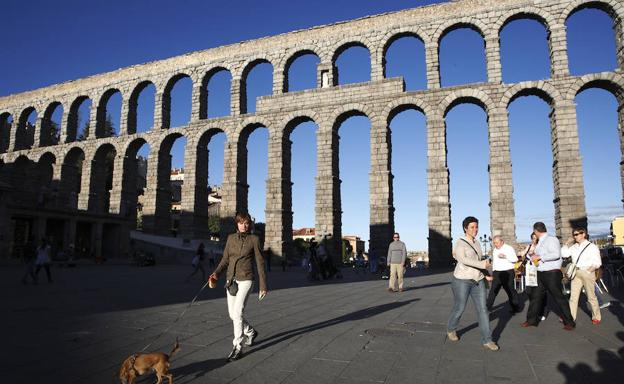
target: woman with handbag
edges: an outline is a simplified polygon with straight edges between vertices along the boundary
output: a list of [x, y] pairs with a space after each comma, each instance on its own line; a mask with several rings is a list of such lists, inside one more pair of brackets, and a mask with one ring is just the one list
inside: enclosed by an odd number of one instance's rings
[[578, 302], [581, 290], [584, 286], [588, 302], [590, 303], [592, 314], [592, 323], [597, 326], [601, 321], [601, 315], [599, 306], [594, 289], [596, 281], [595, 272], [601, 265], [601, 259], [599, 250], [597, 246], [589, 241], [587, 231], [583, 228], [573, 228], [573, 238], [568, 241], [561, 251], [563, 258], [571, 258], [571, 263], [567, 268], [566, 274], [571, 281], [571, 291], [569, 303], [572, 316], [576, 321], [576, 317], [578, 306]]
[[235, 217], [237, 232], [228, 236], [221, 261], [209, 278], [214, 282], [222, 272], [226, 269], [226, 292], [229, 315], [233, 323], [234, 336], [233, 341], [233, 348], [226, 360], [231, 361], [239, 359], [243, 356], [243, 343], [247, 346], [251, 346], [258, 335], [257, 331], [250, 325], [243, 315], [245, 304], [253, 285], [254, 273], [253, 261], [255, 260], [260, 285], [259, 300], [263, 299], [267, 292], [266, 279], [263, 256], [260, 250], [260, 243], [257, 236], [249, 233], [251, 224], [251, 217], [246, 213], [237, 213]]

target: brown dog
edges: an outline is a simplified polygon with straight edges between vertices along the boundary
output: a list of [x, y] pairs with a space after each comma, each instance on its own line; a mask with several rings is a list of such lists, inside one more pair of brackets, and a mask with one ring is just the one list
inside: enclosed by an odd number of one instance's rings
[[147, 372], [153, 370], [156, 374], [158, 379], [156, 384], [161, 384], [164, 376], [168, 378], [169, 384], [173, 384], [173, 376], [167, 372], [170, 366], [170, 360], [180, 349], [180, 348], [177, 338], [176, 342], [172, 350], [169, 355], [159, 352], [140, 354], [135, 354], [125, 359], [119, 371], [119, 378], [122, 384], [133, 384], [138, 376], [142, 375]]

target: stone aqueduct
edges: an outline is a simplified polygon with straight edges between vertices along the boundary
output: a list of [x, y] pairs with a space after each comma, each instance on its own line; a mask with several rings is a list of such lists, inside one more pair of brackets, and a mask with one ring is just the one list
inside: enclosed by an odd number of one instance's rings
[[[122, 69], [19, 94], [0, 98], [0, 120], [15, 117], [12, 127], [4, 133], [1, 159], [3, 188], [10, 201], [3, 208], [0, 232], [3, 239], [12, 239], [15, 224], [11, 217], [34, 215], [34, 234], [46, 233], [50, 226], [61, 227], [65, 247], [88, 224], [95, 252], [123, 253], [128, 245], [127, 232], [134, 225], [136, 210], [136, 156], [138, 148], [147, 142], [152, 150], [143, 210], [145, 232], [168, 235], [170, 226], [169, 173], [171, 162], [169, 152], [174, 139], [183, 136], [187, 138], [181, 224], [184, 237], [205, 237], [207, 228], [207, 144], [215, 133], [223, 132], [227, 135], [221, 216], [224, 230], [233, 229], [229, 218], [237, 211], [247, 209], [247, 138], [256, 127], [263, 126], [269, 129], [269, 169], [266, 198], [266, 246], [280, 255], [286, 255], [292, 241], [292, 221], [289, 135], [297, 124], [311, 120], [317, 124], [316, 227], [318, 234], [332, 234], [332, 245], [337, 251], [341, 234], [341, 204], [337, 130], [343, 121], [353, 115], [366, 115], [371, 121], [370, 218], [370, 253], [383, 253], [393, 231], [393, 197], [389, 121], [398, 113], [410, 107], [423, 111], [427, 121], [429, 254], [433, 264], [449, 263], [451, 230], [445, 123], [446, 112], [459, 103], [474, 103], [482, 107], [488, 115], [490, 154], [489, 163], [491, 231], [515, 239], [514, 211], [507, 107], [516, 97], [535, 94], [550, 104], [552, 137], [555, 218], [558, 236], [568, 234], [571, 222], [587, 220], [574, 99], [577, 93], [591, 86], [610, 90], [618, 99], [621, 134], [624, 99], [624, 64], [623, 33], [624, 3], [618, 0], [589, 1], [575, 0], [466, 0], [390, 13], [225, 46]], [[568, 71], [565, 21], [572, 13], [587, 7], [600, 8], [613, 17], [618, 65], [617, 70], [574, 77]], [[547, 29], [552, 71], [549, 79], [511, 84], [503, 84], [499, 51], [499, 33], [506, 24], [521, 17], [539, 21]], [[451, 30], [467, 27], [478, 31], [484, 39], [488, 82], [441, 88], [438, 56], [440, 40]], [[405, 92], [402, 78], [385, 78], [385, 52], [396, 38], [415, 35], [425, 45], [427, 90]], [[353, 45], [366, 47], [371, 54], [370, 82], [338, 86], [335, 60], [340, 53]], [[206, 85], [213, 73], [221, 68], [231, 72], [231, 115], [219, 118], [206, 118]], [[260, 61], [273, 64], [273, 95], [258, 98], [256, 113], [246, 113], [245, 82], [247, 73]], [[293, 60], [306, 52], [318, 55], [317, 89], [287, 93], [288, 69]], [[170, 92], [175, 81], [187, 75], [193, 82], [191, 122], [186, 126], [170, 128]], [[150, 83], [156, 87], [154, 125], [150, 132], [136, 133], [137, 94]], [[119, 90], [122, 95], [121, 125], [118, 137], [102, 137], [107, 98]], [[97, 133], [84, 141], [76, 141], [77, 105], [87, 97], [93, 100], [89, 121]], [[49, 140], [50, 110], [58, 104], [64, 106], [59, 143]], [[114, 157], [112, 186], [105, 182], [104, 158], [112, 153]], [[40, 111], [33, 132], [28, 132], [26, 120], [31, 110]], [[40, 188], [57, 191], [42, 205], [36, 194]], [[9, 241], [0, 241], [2, 255], [7, 258]], [[113, 242], [117, 248], [107, 249]]]

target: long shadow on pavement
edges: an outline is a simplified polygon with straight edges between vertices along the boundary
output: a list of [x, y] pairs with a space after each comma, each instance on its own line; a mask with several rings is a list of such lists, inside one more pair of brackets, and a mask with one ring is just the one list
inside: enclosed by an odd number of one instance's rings
[[328, 320], [282, 332], [271, 336], [268, 338], [260, 341], [257, 348], [254, 348], [252, 352], [257, 352], [297, 336], [344, 322], [349, 321], [354, 321], [374, 316], [387, 311], [392, 310], [419, 300], [421, 300], [418, 298], [401, 302], [394, 302], [366, 308]]

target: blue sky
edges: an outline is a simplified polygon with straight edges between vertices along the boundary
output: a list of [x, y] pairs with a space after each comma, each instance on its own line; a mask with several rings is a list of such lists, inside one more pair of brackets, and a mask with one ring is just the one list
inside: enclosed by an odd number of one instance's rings
[[[7, 95], [137, 64], [231, 43], [359, 17], [434, 3], [434, 1], [297, 1], [275, 0], [264, 2], [250, 0], [225, 2], [190, 0], [91, 1], [67, 0], [61, 2], [4, 0], [3, 5], [3, 36], [0, 53], [0, 95]], [[549, 106], [537, 97], [523, 97], [512, 103], [509, 109], [511, 157], [512, 155], [517, 237], [526, 240], [533, 220], [543, 220], [553, 230], [554, 216]], [[613, 95], [603, 90], [589, 89], [576, 98], [586, 197], [591, 233], [605, 232], [611, 217], [622, 214], [622, 190], [619, 172], [620, 151], [617, 130], [617, 103]], [[461, 234], [460, 219], [469, 214], [481, 219], [481, 233], [489, 233], [487, 118], [485, 112], [475, 105], [458, 105], [447, 114], [448, 163], [450, 171], [453, 238]], [[426, 119], [420, 112], [407, 110], [390, 123], [392, 132], [396, 229], [412, 250], [427, 249]], [[370, 124], [364, 116], [347, 120], [339, 129], [343, 207], [343, 234], [357, 234], [367, 241], [369, 220], [368, 179], [370, 163]], [[570, 71], [576, 75], [614, 69], [616, 65], [612, 21], [603, 11], [583, 10], [567, 21]], [[536, 21], [520, 20], [511, 23], [501, 32], [501, 58], [504, 83], [550, 77], [546, 30]], [[293, 206], [295, 227], [313, 226], [316, 161], [315, 124], [306, 122], [293, 131]], [[447, 35], [441, 44], [440, 61], [443, 87], [485, 80], [483, 41], [477, 33], [463, 28]], [[405, 76], [407, 90], [426, 89], [423, 43], [411, 37], [395, 41], [388, 53], [388, 76]], [[260, 221], [264, 220], [268, 133], [259, 128], [249, 138], [249, 205], [251, 214]], [[366, 49], [351, 49], [338, 59], [341, 83], [368, 81], [370, 70]], [[209, 83], [209, 118], [229, 114], [229, 77], [222, 71]], [[173, 90], [172, 127], [187, 123], [190, 112], [190, 80], [181, 80]], [[311, 56], [296, 61], [292, 68], [291, 91], [314, 87], [316, 58]], [[210, 142], [209, 181], [212, 185], [222, 183], [224, 135], [218, 135]], [[249, 98], [271, 93], [271, 66], [264, 65], [254, 68], [249, 78]], [[153, 95], [148, 88], [139, 98], [139, 131], [152, 126]], [[174, 166], [183, 167], [184, 139], [177, 140], [172, 151]], [[107, 107], [118, 127], [120, 98], [116, 94]]]

